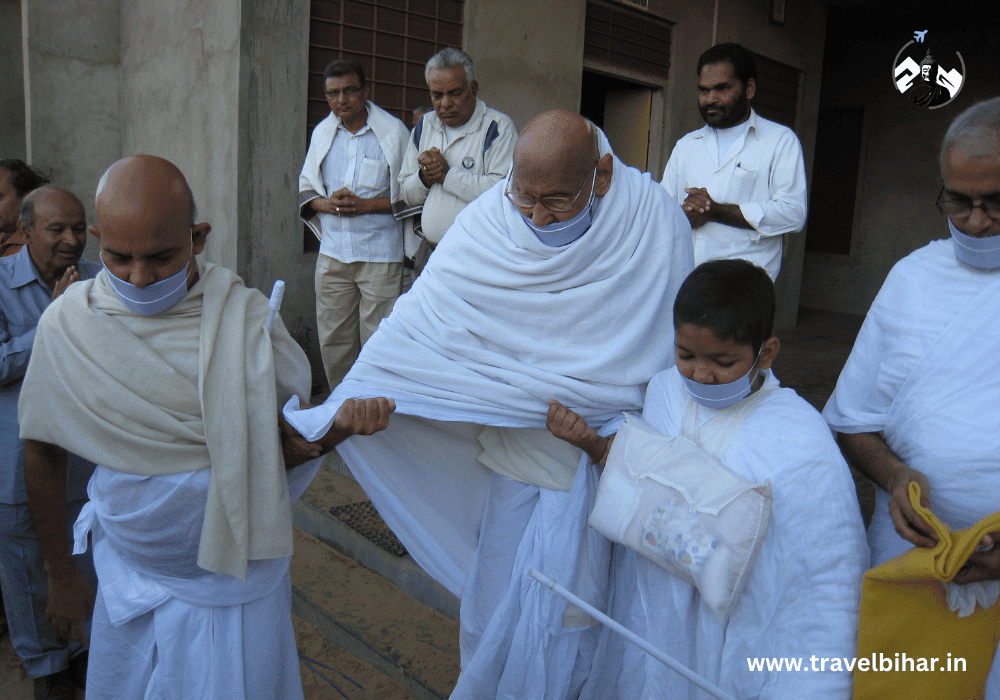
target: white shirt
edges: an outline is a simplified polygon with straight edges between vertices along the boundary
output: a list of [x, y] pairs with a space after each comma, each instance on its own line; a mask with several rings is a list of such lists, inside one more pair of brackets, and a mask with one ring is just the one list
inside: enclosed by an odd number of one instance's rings
[[760, 117], [752, 109], [745, 135], [739, 137], [720, 163], [717, 130], [707, 125], [682, 137], [676, 144], [665, 169], [661, 185], [681, 204], [687, 196], [685, 188], [704, 187], [715, 202], [739, 205], [744, 218], [753, 228], [747, 229], [711, 222], [693, 230], [696, 265], [707, 260], [719, 258], [743, 258], [762, 266], [774, 280], [781, 266], [782, 234], [801, 230], [805, 224], [807, 207], [807, 185], [801, 144], [792, 129]]
[[[367, 198], [390, 197], [390, 172], [388, 162], [371, 127], [367, 123], [354, 135], [341, 124], [337, 128], [331, 147], [321, 165], [322, 178], [327, 192], [332, 193], [345, 186], [358, 197]], [[399, 262], [403, 258], [402, 225], [389, 213], [364, 214], [351, 217], [320, 213], [319, 217], [322, 234], [320, 253], [344, 263], [360, 261], [371, 262]]]

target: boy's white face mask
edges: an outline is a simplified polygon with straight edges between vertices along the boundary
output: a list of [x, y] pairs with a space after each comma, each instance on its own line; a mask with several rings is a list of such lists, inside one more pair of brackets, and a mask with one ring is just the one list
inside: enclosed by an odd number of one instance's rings
[[[156, 315], [173, 307], [185, 297], [188, 291], [187, 282], [191, 271], [186, 263], [183, 268], [169, 277], [142, 287], [137, 287], [113, 274], [104, 262], [102, 253], [101, 258], [108, 276], [108, 280], [115, 292], [128, 309], [137, 314], [147, 316]], [[193, 231], [192, 233], [191, 248], [193, 253]]]
[[747, 374], [732, 382], [716, 384], [706, 384], [698, 382], [681, 375], [689, 393], [696, 402], [705, 407], [716, 409], [726, 408], [735, 404], [752, 393], [752, 384], [759, 371], [757, 367], [763, 348], [763, 344], [754, 362]]

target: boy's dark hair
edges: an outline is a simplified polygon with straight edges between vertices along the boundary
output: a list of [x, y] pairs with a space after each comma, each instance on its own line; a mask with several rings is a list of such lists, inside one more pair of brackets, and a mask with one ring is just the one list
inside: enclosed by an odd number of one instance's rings
[[337, 59], [328, 64], [324, 70], [324, 79], [351, 74], [355, 74], [359, 80], [359, 87], [364, 88], [366, 84], [366, 79], [363, 67], [358, 60], [351, 58]]
[[700, 56], [697, 66], [697, 73], [699, 77], [703, 66], [724, 62], [729, 62], [733, 67], [737, 78], [742, 82], [745, 87], [749, 79], [753, 78], [756, 83], [757, 73], [755, 59], [753, 53], [741, 45], [733, 43], [722, 43], [708, 49]]
[[740, 345], [750, 345], [756, 356], [764, 342], [771, 336], [775, 312], [775, 295], [773, 282], [761, 267], [743, 259], [719, 259], [702, 263], [685, 280], [678, 291], [673, 308], [675, 330], [686, 323], [711, 329], [720, 340], [733, 339]]
[[34, 169], [19, 159], [2, 159], [0, 163], [0, 168], [8, 172], [12, 186], [19, 197], [23, 197], [29, 192], [41, 186], [49, 183], [50, 179]]

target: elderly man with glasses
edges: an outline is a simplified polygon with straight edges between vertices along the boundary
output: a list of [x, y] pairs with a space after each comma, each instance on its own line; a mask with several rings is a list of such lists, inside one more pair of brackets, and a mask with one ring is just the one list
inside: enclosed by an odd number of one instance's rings
[[[514, 149], [512, 173], [467, 207], [451, 227], [410, 292], [404, 295], [364, 349], [352, 370], [323, 406], [306, 411], [285, 410], [287, 419], [306, 439], [337, 448], [380, 512], [419, 564], [461, 599], [461, 676], [451, 698], [575, 699], [590, 669], [598, 629], [590, 618], [524, 577], [531, 567], [551, 575], [596, 606], [605, 608], [610, 544], [586, 526], [599, 474], [583, 451], [553, 437], [544, 426], [551, 398], [571, 408], [606, 435], [618, 429], [624, 411], [640, 411], [647, 381], [673, 362], [672, 302], [681, 283], [693, 266], [689, 223], [680, 208], [651, 178], [616, 159], [598, 129], [577, 114], [557, 110], [540, 115], [526, 126]], [[359, 406], [351, 397], [388, 397], [396, 407], [387, 429], [369, 437], [348, 437], [345, 421]], [[369, 407], [381, 414], [393, 405], [384, 400]]]
[[[934, 547], [938, 536], [910, 504], [907, 487], [914, 481], [921, 487], [921, 502], [952, 530], [967, 528], [1000, 508], [997, 494], [1000, 489], [1000, 374], [997, 370], [1000, 341], [1000, 97], [971, 106], [954, 120], [945, 136], [940, 155], [943, 188], [936, 204], [946, 219], [951, 238], [933, 241], [895, 264], [871, 308], [823, 416], [838, 434], [845, 457], [877, 484], [876, 506], [869, 532], [873, 566], [891, 559], [913, 546]], [[953, 581], [960, 588], [980, 581], [995, 602], [1000, 578], [1000, 538], [990, 535]], [[986, 686], [986, 698], [1000, 698], [1000, 666], [995, 659]], [[955, 590], [948, 596], [957, 602], [963, 591]]]

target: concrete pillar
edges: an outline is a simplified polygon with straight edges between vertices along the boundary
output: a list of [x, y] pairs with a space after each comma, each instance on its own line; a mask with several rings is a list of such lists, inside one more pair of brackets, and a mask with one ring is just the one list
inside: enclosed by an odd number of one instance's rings
[[3, 68], [0, 78], [0, 159], [15, 158], [24, 160], [28, 157], [25, 140], [23, 63], [20, 0], [0, 0], [0, 64]]
[[[83, 200], [90, 222], [94, 221], [94, 196], [97, 182], [104, 169], [120, 155], [120, 85], [118, 0], [22, 0], [23, 55], [26, 155], [29, 162], [45, 170], [51, 170], [53, 182], [69, 188]], [[95, 246], [91, 241], [86, 256], [96, 257]]]
[[464, 49], [475, 61], [480, 97], [491, 106], [508, 114], [520, 130], [531, 118], [544, 111], [557, 108], [579, 111], [583, 61], [585, 0], [565, 0], [496, 2], [489, 0], [466, 0], [464, 12]]

